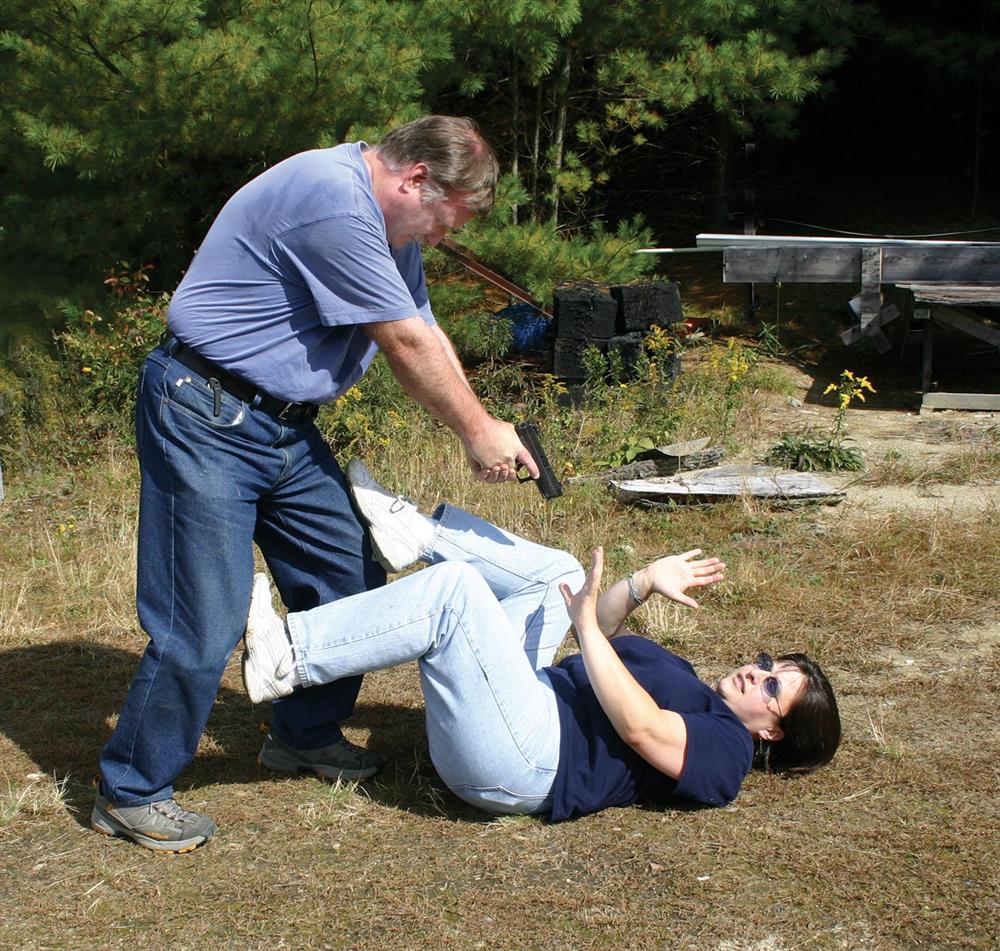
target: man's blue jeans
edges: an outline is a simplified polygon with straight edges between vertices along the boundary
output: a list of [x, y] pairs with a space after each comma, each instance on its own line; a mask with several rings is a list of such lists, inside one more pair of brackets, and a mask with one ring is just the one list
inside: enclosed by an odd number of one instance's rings
[[[136, 416], [136, 440], [141, 473], [137, 593], [138, 616], [150, 639], [114, 731], [100, 758], [103, 793], [120, 804], [139, 804], [173, 797], [172, 782], [195, 755], [228, 658], [244, 632], [253, 575], [253, 541], [259, 545], [285, 604], [291, 610], [303, 610], [384, 584], [385, 574], [372, 558], [366, 535], [352, 507], [342, 471], [312, 422], [287, 424], [223, 392], [218, 416], [208, 381], [170, 357], [171, 343], [153, 350], [142, 367]], [[351, 714], [362, 678], [353, 677], [283, 698], [272, 707], [272, 730], [280, 740], [296, 748], [316, 748], [341, 737], [338, 721]]]

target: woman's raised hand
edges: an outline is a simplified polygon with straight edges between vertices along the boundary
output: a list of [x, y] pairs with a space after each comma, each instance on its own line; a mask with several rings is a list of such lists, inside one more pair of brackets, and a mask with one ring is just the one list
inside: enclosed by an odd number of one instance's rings
[[656, 593], [687, 606], [698, 608], [697, 602], [684, 593], [688, 588], [708, 586], [724, 579], [725, 564], [718, 558], [698, 559], [702, 553], [702, 549], [694, 549], [682, 554], [664, 557], [639, 570], [634, 576], [638, 589], [647, 596]]
[[603, 548], [599, 547], [593, 551], [591, 567], [580, 590], [575, 594], [565, 582], [560, 584], [560, 590], [563, 596], [571, 622], [579, 634], [582, 625], [597, 628], [597, 605], [603, 568]]

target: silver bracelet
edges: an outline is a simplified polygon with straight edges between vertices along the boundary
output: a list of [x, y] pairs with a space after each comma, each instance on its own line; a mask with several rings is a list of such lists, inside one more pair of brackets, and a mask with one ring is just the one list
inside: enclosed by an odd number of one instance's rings
[[626, 582], [629, 594], [636, 606], [642, 606], [646, 599], [641, 597], [638, 595], [634, 580], [634, 576], [629, 576]]

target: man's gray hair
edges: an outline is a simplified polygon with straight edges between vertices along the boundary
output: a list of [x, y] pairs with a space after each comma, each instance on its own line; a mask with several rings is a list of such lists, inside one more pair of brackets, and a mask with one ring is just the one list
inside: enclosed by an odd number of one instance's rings
[[446, 199], [449, 191], [460, 192], [467, 207], [478, 214], [487, 214], [492, 207], [499, 170], [498, 162], [492, 148], [479, 132], [476, 124], [471, 118], [437, 115], [428, 115], [395, 128], [374, 148], [391, 171], [397, 171], [420, 162], [427, 164], [430, 180], [422, 189], [422, 203], [427, 204]]

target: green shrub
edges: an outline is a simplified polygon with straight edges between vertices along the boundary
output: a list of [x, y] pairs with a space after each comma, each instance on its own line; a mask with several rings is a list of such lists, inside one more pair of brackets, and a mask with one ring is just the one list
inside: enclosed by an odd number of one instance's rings
[[30, 334], [19, 334], [9, 342], [7, 353], [0, 369], [0, 455], [8, 472], [33, 469], [47, 458], [65, 458], [71, 447], [73, 432], [79, 428], [78, 411], [74, 393], [65, 387], [59, 363], [43, 341]]
[[[600, 222], [593, 224], [588, 231], [565, 235], [548, 223], [501, 224], [495, 215], [485, 222], [469, 223], [459, 237], [486, 264], [527, 289], [542, 303], [551, 305], [555, 288], [559, 283], [586, 281], [609, 285], [624, 284], [638, 279], [656, 268], [655, 256], [634, 254], [635, 250], [653, 244], [653, 235], [640, 218], [620, 223], [615, 231], [610, 231]], [[434, 272], [440, 272], [445, 266], [438, 251], [427, 255], [428, 267]]]
[[781, 437], [779, 442], [769, 450], [766, 460], [769, 464], [799, 471], [858, 471], [864, 468], [863, 457], [858, 449], [843, 445], [843, 439], [830, 437], [814, 437], [808, 433], [803, 434], [787, 434]]
[[322, 407], [316, 421], [318, 427], [343, 463], [353, 455], [363, 454], [387, 446], [391, 440], [402, 438], [408, 429], [411, 416], [406, 406], [408, 398], [383, 357], [378, 355], [361, 381], [336, 400]]
[[511, 331], [509, 322], [496, 319], [493, 315], [493, 308], [487, 298], [486, 289], [482, 284], [471, 284], [463, 280], [445, 278], [434, 282], [429, 288], [429, 294], [435, 317], [448, 335], [464, 365], [468, 367], [501, 357], [508, 351], [511, 339]]
[[67, 384], [77, 392], [85, 411], [94, 414], [97, 423], [122, 434], [131, 434], [132, 414], [139, 369], [146, 355], [153, 347], [166, 326], [165, 317], [168, 295], [153, 296], [138, 293], [123, 295], [110, 306], [105, 317], [94, 311], [63, 303], [60, 308], [64, 320], [63, 329], [55, 336], [61, 352]]

